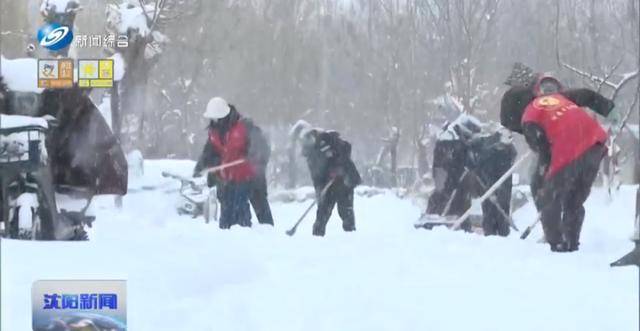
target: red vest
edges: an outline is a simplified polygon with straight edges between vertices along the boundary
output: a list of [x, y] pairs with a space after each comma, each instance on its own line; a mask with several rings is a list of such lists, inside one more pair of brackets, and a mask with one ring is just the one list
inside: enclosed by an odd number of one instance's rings
[[522, 119], [522, 123], [535, 123], [543, 129], [550, 144], [551, 154], [551, 163], [546, 176], [548, 178], [552, 177], [565, 167], [575, 160], [597, 143], [605, 143], [608, 138], [607, 134], [597, 121], [583, 109], [570, 100], [560, 94], [555, 94], [538, 97], [528, 105]]
[[224, 169], [220, 173], [223, 180], [236, 183], [249, 181], [254, 178], [256, 173], [254, 165], [250, 163], [247, 157], [247, 153], [249, 144], [247, 128], [243, 122], [238, 119], [226, 133], [223, 140], [217, 128], [209, 130], [209, 140], [213, 148], [221, 156], [221, 165], [241, 159], [247, 160], [246, 162]]

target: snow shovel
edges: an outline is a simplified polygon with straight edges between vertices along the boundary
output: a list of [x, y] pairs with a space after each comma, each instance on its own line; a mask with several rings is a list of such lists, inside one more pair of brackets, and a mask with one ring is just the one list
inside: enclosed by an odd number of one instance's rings
[[541, 218], [539, 216], [534, 223], [525, 229], [520, 238], [520, 239], [525, 240], [530, 235], [532, 231], [537, 225], [537, 224], [541, 222]]
[[[479, 199], [481, 204], [483, 202], [488, 198], [491, 197], [500, 186], [531, 156], [531, 151], [528, 151], [525, 155], [512, 166], [499, 180], [495, 182], [493, 186], [486, 191]], [[472, 212], [472, 208], [470, 208], [453, 224], [452, 229], [454, 230], [458, 230], [465, 220], [470, 216]]]
[[[428, 214], [426, 210], [414, 225], [416, 229], [424, 228], [430, 230], [435, 226], [442, 225], [449, 225], [454, 221], [452, 220], [443, 221], [442, 218], [446, 218], [452, 205], [453, 201], [457, 195], [459, 190], [459, 186], [454, 189], [443, 211], [439, 214]], [[465, 169], [459, 181], [461, 182], [465, 180], [465, 179], [469, 173], [469, 169], [465, 167]]]
[[204, 175], [206, 174], [218, 172], [223, 170], [243, 163], [247, 161], [244, 159], [239, 159], [234, 161], [217, 166], [205, 169], [200, 172], [200, 175]]
[[[509, 226], [514, 230], [518, 232], [520, 231], [515, 224], [511, 216], [505, 212], [505, 211], [500, 205], [496, 199], [494, 195], [493, 195], [488, 198], [489, 200], [509, 223]], [[476, 173], [472, 172], [472, 173], [482, 189], [486, 190], [488, 188], [487, 187], [484, 182]]]
[[290, 230], [286, 231], [287, 236], [293, 236], [296, 232], [297, 228], [301, 223], [314, 206], [317, 204], [319, 199], [323, 199], [326, 193], [331, 186], [334, 182], [336, 178], [334, 178], [323, 188], [318, 199], [314, 199], [313, 203], [309, 206], [295, 224]]

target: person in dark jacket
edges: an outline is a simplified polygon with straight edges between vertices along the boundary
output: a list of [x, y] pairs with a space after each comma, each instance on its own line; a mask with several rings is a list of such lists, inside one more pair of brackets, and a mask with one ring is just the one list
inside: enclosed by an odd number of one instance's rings
[[[472, 139], [468, 142], [471, 155], [470, 166], [471, 164], [472, 174], [480, 191], [478, 195], [482, 195], [502, 177], [514, 164], [517, 153], [508, 133], [498, 131], [487, 135], [482, 135]], [[496, 190], [494, 194], [487, 199], [482, 203], [483, 219], [482, 227], [483, 231], [486, 236], [497, 235], [507, 237], [510, 233], [510, 226], [511, 220], [509, 215], [511, 207], [512, 185], [512, 177], [510, 177]]]
[[614, 107], [614, 102], [589, 89], [564, 89], [557, 79], [541, 75], [527, 75], [527, 79], [511, 84], [512, 88], [503, 95], [501, 110], [501, 121], [504, 126], [515, 132], [523, 134], [530, 148], [538, 154], [538, 163], [532, 178], [531, 188], [536, 205], [539, 211], [546, 239], [552, 251], [569, 252], [579, 250], [580, 234], [585, 214], [584, 203], [590, 194], [591, 187], [597, 175], [600, 163], [607, 150], [605, 145], [608, 135], [598, 122], [582, 108], [586, 106], [602, 116], [608, 116]]
[[361, 182], [361, 178], [351, 158], [351, 145], [340, 137], [336, 131], [325, 131], [317, 129], [304, 128], [301, 133], [303, 155], [306, 159], [316, 193], [318, 204], [316, 220], [313, 226], [313, 236], [324, 236], [328, 222], [334, 206], [338, 204], [338, 212], [343, 222], [343, 230], [348, 232], [355, 231], [354, 196], [354, 190]]
[[[477, 120], [467, 115], [463, 115], [445, 127], [438, 137], [434, 150], [433, 165], [433, 177], [436, 183], [436, 188], [429, 198], [426, 214], [431, 215], [454, 216], [458, 217], [465, 213], [471, 206], [472, 198], [481, 196], [510, 169], [514, 162], [517, 153], [510, 139], [510, 135], [500, 131], [487, 130], [487, 125], [481, 126]], [[512, 189], [512, 179], [507, 179], [491, 196], [482, 203], [482, 211], [483, 217], [482, 226], [485, 236], [497, 235], [502, 236], [508, 236], [510, 232], [510, 219], [509, 215]]]
[[[271, 152], [271, 148], [267, 139], [262, 130], [249, 118], [241, 116], [239, 120], [246, 126], [248, 133], [248, 145], [247, 158], [255, 168], [255, 176], [251, 182], [249, 199], [250, 203], [254, 210], [259, 223], [264, 224], [274, 225], [273, 217], [268, 199], [268, 193], [266, 172]], [[216, 150], [212, 146], [208, 140], [194, 169], [194, 177], [198, 177], [203, 170], [220, 165], [220, 156]], [[207, 177], [208, 187], [215, 187], [219, 181], [217, 175], [213, 173], [209, 173]], [[210, 122], [209, 129], [214, 128], [218, 122]], [[231, 112], [237, 113], [235, 106], [229, 105]]]
[[219, 223], [220, 229], [228, 229], [235, 224], [244, 227], [251, 227], [251, 215], [249, 204], [252, 183], [256, 177], [256, 166], [249, 156], [249, 131], [247, 125], [239, 113], [222, 98], [216, 97], [209, 101], [204, 117], [210, 120], [207, 143], [200, 161], [196, 167], [196, 173], [200, 173], [206, 165], [225, 165], [242, 159], [244, 162], [224, 169], [214, 174], [210, 173], [208, 177], [209, 184], [218, 186], [217, 192], [221, 207], [221, 213]]

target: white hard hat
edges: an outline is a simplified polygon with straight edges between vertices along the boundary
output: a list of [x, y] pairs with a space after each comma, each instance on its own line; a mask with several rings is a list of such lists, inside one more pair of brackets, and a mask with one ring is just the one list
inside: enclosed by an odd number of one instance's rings
[[210, 119], [220, 119], [226, 117], [230, 112], [230, 107], [226, 101], [222, 98], [218, 97], [214, 97], [208, 102], [206, 110], [203, 116]]

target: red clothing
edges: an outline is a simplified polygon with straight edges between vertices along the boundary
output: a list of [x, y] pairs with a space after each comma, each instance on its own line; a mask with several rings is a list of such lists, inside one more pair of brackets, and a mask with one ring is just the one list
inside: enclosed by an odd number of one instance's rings
[[539, 97], [532, 101], [525, 110], [522, 120], [522, 124], [531, 123], [539, 125], [545, 133], [550, 144], [551, 156], [551, 163], [545, 178], [550, 178], [579, 157], [597, 143], [605, 143], [608, 138], [607, 134], [597, 121], [584, 110], [573, 102], [560, 94], [554, 94]]
[[238, 120], [233, 124], [225, 134], [223, 139], [218, 129], [209, 129], [209, 140], [213, 148], [220, 156], [222, 165], [241, 159], [247, 160], [245, 162], [222, 170], [220, 173], [223, 180], [235, 183], [244, 182], [251, 180], [255, 177], [256, 173], [255, 167], [247, 159], [247, 154], [249, 143], [248, 132], [246, 126], [242, 121]]

